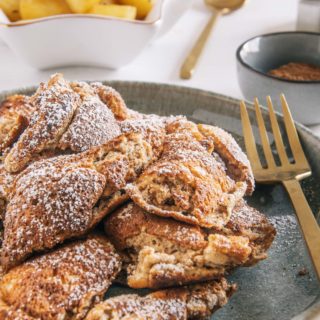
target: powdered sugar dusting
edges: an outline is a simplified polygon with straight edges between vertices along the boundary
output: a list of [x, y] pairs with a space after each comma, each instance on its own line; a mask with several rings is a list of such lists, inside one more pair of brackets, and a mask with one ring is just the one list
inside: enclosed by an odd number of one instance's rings
[[33, 115], [27, 128], [13, 147], [9, 153], [5, 160], [6, 170], [14, 172], [22, 170], [30, 160], [33, 155], [56, 144], [69, 124], [80, 101], [78, 94], [75, 93], [61, 75], [54, 75], [47, 84], [42, 84], [36, 93], [32, 98], [32, 102], [36, 106], [36, 110]]
[[79, 108], [77, 110], [74, 118], [68, 129], [62, 137], [60, 143], [64, 149], [65, 148], [69, 147], [72, 151], [79, 152], [87, 150], [94, 146], [98, 146], [107, 142], [120, 134], [120, 129], [116, 121], [112, 112], [100, 100], [97, 96], [87, 96], [83, 101]]
[[46, 319], [64, 319], [68, 316], [75, 315], [80, 318], [84, 318], [88, 307], [99, 300], [110, 285], [112, 281], [120, 269], [120, 259], [113, 247], [103, 236], [92, 236], [85, 240], [74, 242], [64, 246], [48, 254], [35, 258], [19, 267], [15, 268], [2, 279], [2, 284], [7, 286], [8, 294], [18, 296], [18, 300], [14, 302], [14, 309], [20, 309], [37, 318]]
[[65, 156], [37, 162], [31, 166], [17, 178], [14, 189], [7, 207], [5, 223], [5, 237], [3, 247], [3, 263], [10, 264], [22, 260], [34, 251], [50, 248], [68, 238], [85, 232], [94, 218], [94, 213], [92, 209], [102, 193], [106, 182], [105, 177], [94, 170], [86, 167], [86, 163], [77, 162], [73, 163], [75, 156]]
[[121, 296], [109, 299], [90, 312], [87, 319], [92, 320], [103, 319], [103, 314], [108, 315], [116, 315], [117, 319], [137, 319], [160, 320], [182, 320], [186, 319], [186, 305], [184, 299], [180, 296], [164, 298], [158, 298], [151, 295], [144, 297], [140, 297], [137, 295], [134, 294], [130, 295]]
[[220, 228], [228, 222], [232, 210], [236, 202], [241, 199], [245, 191], [245, 184], [236, 184], [227, 175], [223, 168], [214, 158], [202, 144], [203, 135], [198, 130], [196, 125], [182, 119], [169, 124], [166, 128], [170, 133], [165, 136], [163, 144], [163, 150], [159, 160], [148, 167], [133, 184], [127, 185], [126, 190], [135, 203], [149, 212], [163, 216], [170, 217], [186, 222], [199, 225], [203, 227], [215, 227]]

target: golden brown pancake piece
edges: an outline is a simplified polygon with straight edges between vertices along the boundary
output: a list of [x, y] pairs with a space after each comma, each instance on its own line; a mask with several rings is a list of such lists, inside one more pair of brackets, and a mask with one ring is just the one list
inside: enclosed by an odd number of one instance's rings
[[33, 115], [27, 128], [19, 138], [17, 142], [12, 148], [5, 159], [5, 167], [8, 172], [18, 172], [25, 168], [34, 155], [38, 154], [42, 151], [48, 149], [54, 149], [60, 138], [65, 131], [71, 121], [75, 111], [80, 103], [79, 95], [74, 92], [68, 83], [60, 73], [52, 76], [47, 84], [42, 83], [35, 94], [31, 99], [32, 104], [37, 107]]
[[90, 85], [82, 82], [78, 83], [72, 83], [70, 84], [74, 91], [80, 95], [81, 99], [80, 105], [77, 109], [71, 123], [62, 137], [58, 146], [63, 149], [68, 149], [68, 148], [74, 152], [81, 152], [89, 149], [94, 146], [98, 146], [104, 144], [117, 136], [121, 133], [119, 126], [111, 110], [103, 103]]
[[114, 89], [112, 87], [106, 86], [99, 82], [95, 82], [90, 84], [91, 86], [99, 96], [102, 102], [106, 104], [108, 108], [112, 111], [115, 117], [118, 121], [123, 121], [123, 120], [135, 118], [136, 115], [139, 115], [135, 111], [128, 109], [123, 99], [119, 93]]
[[65, 245], [49, 253], [32, 259], [13, 269], [0, 280], [0, 318], [4, 320], [23, 319], [55, 320], [62, 319], [84, 319], [90, 308], [100, 301], [119, 271], [121, 264], [119, 257], [110, 243], [105, 237], [98, 235], [93, 235], [84, 240], [79, 240]]
[[233, 137], [228, 133], [224, 130], [218, 127], [208, 125], [200, 124], [199, 129], [201, 133], [208, 137], [212, 137], [214, 141], [214, 150], [222, 159], [226, 163], [227, 173], [236, 181], [243, 181], [247, 183], [247, 188], [246, 192], [249, 196], [254, 190], [255, 182], [251, 166], [249, 160]]
[[[139, 177], [135, 182], [127, 186], [126, 190], [133, 201], [148, 212], [166, 217], [171, 217], [175, 219], [205, 227], [222, 227], [228, 222], [232, 210], [237, 201], [242, 198], [246, 189], [246, 182], [235, 182], [226, 175], [225, 171], [218, 161], [216, 161], [201, 143], [203, 136], [198, 132], [185, 130], [185, 122], [182, 120], [182, 130], [179, 129], [179, 121], [176, 131], [166, 135], [163, 145], [163, 151], [159, 160], [149, 166]], [[195, 133], [201, 136], [196, 138]]]
[[29, 122], [31, 115], [34, 110], [34, 106], [30, 102], [30, 98], [26, 96], [20, 95], [14, 95], [6, 98], [0, 105], [0, 153], [3, 153], [6, 149], [11, 147], [13, 143], [17, 140], [20, 135], [27, 126]]
[[5, 170], [4, 166], [1, 162], [0, 167], [0, 219], [1, 221], [4, 217], [5, 211], [8, 199], [9, 194], [13, 184], [15, 176], [14, 174], [11, 174]]
[[126, 120], [119, 123], [121, 130], [123, 134], [133, 133], [137, 133], [141, 134], [146, 141], [151, 145], [156, 152], [155, 157], [158, 157], [162, 151], [162, 146], [166, 132], [166, 118], [152, 115], [144, 119], [136, 119]]
[[207, 319], [215, 311], [227, 303], [229, 298], [236, 289], [236, 285], [229, 285], [225, 279], [196, 285], [191, 285], [186, 287], [163, 290], [154, 292], [145, 296], [141, 297], [135, 294], [128, 295], [124, 295], [108, 299], [94, 307], [87, 316], [86, 320], [141, 320], [176, 320]]
[[250, 258], [246, 263], [248, 267], [262, 260], [267, 258], [267, 251], [270, 247], [276, 235], [276, 229], [270, 222], [265, 215], [249, 205], [243, 200], [238, 203], [234, 209], [229, 222], [221, 231], [223, 234], [228, 235], [244, 236], [249, 238], [252, 251]]
[[237, 266], [249, 266], [267, 257], [266, 250], [270, 247], [275, 235], [275, 230], [263, 215], [242, 202], [234, 211], [228, 224], [221, 231], [207, 230], [171, 219], [158, 217], [148, 213], [132, 203], [126, 205], [109, 216], [105, 221], [105, 231], [118, 250], [128, 256], [128, 267], [126, 268], [128, 285], [134, 288], [156, 288], [188, 283], [198, 281], [213, 279], [223, 275], [231, 269]]
[[133, 182], [149, 164], [153, 162], [158, 156], [161, 150], [161, 141], [164, 137], [160, 129], [158, 137], [158, 143], [152, 146], [152, 141], [148, 142], [148, 137], [144, 138], [144, 134], [132, 132], [124, 133], [103, 146], [91, 149], [88, 153], [93, 159], [93, 163], [97, 171], [105, 176], [107, 182], [103, 194], [100, 198], [98, 205], [99, 211], [101, 215], [105, 215], [112, 211], [129, 198], [124, 189], [127, 184]]
[[84, 234], [97, 222], [98, 211], [93, 208], [104, 190], [106, 181], [105, 177], [96, 171], [91, 162], [81, 156], [62, 156], [36, 162], [23, 171], [16, 179], [9, 196], [4, 223], [4, 238], [1, 261], [6, 269], [18, 264], [34, 252], [51, 248], [67, 239]]

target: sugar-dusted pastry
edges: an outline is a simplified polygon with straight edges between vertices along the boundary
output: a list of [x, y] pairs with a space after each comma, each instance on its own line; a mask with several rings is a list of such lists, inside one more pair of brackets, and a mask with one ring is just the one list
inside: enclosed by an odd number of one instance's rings
[[77, 93], [80, 97], [82, 99], [87, 98], [85, 97], [97, 95], [97, 92], [94, 87], [92, 87], [89, 83], [82, 81], [72, 81], [71, 80], [70, 85], [73, 91]]
[[106, 86], [99, 82], [95, 82], [90, 84], [91, 86], [99, 96], [103, 103], [105, 103], [110, 110], [112, 111], [114, 115], [117, 120], [121, 121], [134, 118], [139, 117], [138, 113], [128, 108], [127, 107], [123, 99], [119, 93], [114, 89], [112, 87]]
[[30, 98], [26, 96], [20, 95], [14, 95], [6, 98], [0, 105], [0, 153], [3, 153], [7, 148], [11, 147], [13, 143], [17, 140], [20, 135], [27, 126], [29, 122], [31, 115], [34, 110], [33, 106], [30, 102]]
[[108, 299], [94, 307], [87, 315], [86, 320], [172, 320], [176, 320], [207, 319], [212, 313], [226, 304], [229, 298], [236, 289], [236, 285], [229, 285], [223, 277], [221, 280], [178, 288], [168, 289], [154, 292], [142, 297], [135, 294], [123, 295]]
[[100, 99], [97, 95], [88, 95], [83, 97], [79, 107], [76, 111], [73, 119], [68, 128], [61, 138], [58, 146], [63, 149], [69, 149], [75, 152], [81, 152], [90, 149], [90, 148], [104, 144], [117, 136], [121, 133], [119, 126], [113, 114], [110, 110]]
[[39, 320], [84, 319], [87, 313], [94, 305], [100, 301], [120, 269], [121, 263], [118, 255], [108, 240], [103, 235], [92, 235], [84, 240], [80, 240], [68, 243], [59, 248], [44, 255], [36, 257], [9, 271], [0, 281], [0, 318], [4, 320], [12, 320], [35, 319]]
[[252, 250], [249, 260], [245, 263], [248, 267], [259, 261], [267, 258], [267, 251], [271, 245], [276, 235], [276, 229], [270, 222], [265, 215], [249, 205], [243, 200], [241, 200], [234, 209], [230, 219], [226, 226], [220, 231], [226, 235], [246, 236], [250, 241], [250, 246]]
[[[156, 288], [212, 279], [222, 276], [229, 270], [237, 266], [250, 265], [266, 257], [266, 251], [272, 243], [275, 233], [274, 229], [264, 216], [244, 203], [238, 206], [226, 227], [220, 232], [204, 229], [171, 219], [163, 218], [148, 213], [131, 202], [110, 215], [105, 221], [105, 230], [108, 236], [113, 242], [118, 250], [129, 256], [129, 263], [126, 271], [128, 276], [127, 281], [129, 286], [135, 288]], [[243, 218], [237, 218], [240, 213]]]
[[37, 108], [32, 116], [29, 124], [27, 128], [19, 138], [17, 142], [12, 148], [5, 159], [5, 168], [10, 172], [18, 172], [25, 168], [33, 156], [47, 149], [54, 148], [69, 125], [80, 102], [79, 95], [73, 91], [69, 84], [61, 74], [56, 74], [50, 78], [47, 84], [42, 83], [36, 93], [31, 99], [32, 104]]
[[128, 196], [124, 190], [126, 185], [134, 181], [149, 164], [156, 160], [160, 152], [164, 135], [160, 129], [158, 132], [158, 143], [153, 145], [143, 133], [124, 133], [106, 144], [88, 151], [88, 154], [93, 157], [93, 162], [97, 171], [105, 176], [107, 182], [105, 189], [98, 203], [99, 211], [103, 214], [107, 214], [126, 200], [128, 200]]
[[122, 133], [140, 133], [143, 137], [153, 148], [156, 152], [156, 156], [159, 156], [162, 151], [162, 146], [166, 132], [166, 127], [168, 118], [164, 117], [160, 117], [155, 115], [150, 115], [143, 119], [135, 119], [125, 120], [119, 123]]
[[105, 187], [106, 179], [103, 175], [95, 170], [91, 160], [81, 155], [62, 156], [35, 162], [17, 176], [10, 192], [4, 220], [4, 237], [1, 260], [4, 267], [9, 268], [20, 263], [33, 253], [51, 248], [67, 239], [84, 234], [100, 219], [99, 211], [94, 208]]
[[159, 160], [149, 166], [134, 183], [128, 185], [126, 189], [131, 199], [138, 205], [151, 213], [172, 218], [205, 227], [222, 227], [228, 222], [232, 210], [237, 201], [242, 198], [247, 187], [245, 182], [234, 182], [227, 174], [219, 162], [214, 159], [208, 151], [208, 141], [203, 145], [203, 136], [196, 130], [176, 130], [166, 135], [163, 145], [163, 151]]
[[251, 166], [249, 160], [233, 137], [228, 133], [222, 129], [218, 127], [208, 125], [200, 124], [199, 129], [202, 134], [208, 137], [212, 137], [214, 141], [214, 150], [221, 158], [225, 162], [228, 174], [236, 181], [245, 181], [247, 184], [247, 188], [246, 192], [249, 196], [254, 190], [255, 182]]
[[2, 220], [4, 216], [5, 210], [9, 195], [11, 189], [13, 184], [15, 175], [10, 173], [6, 171], [3, 164], [0, 164], [0, 220]]
[[200, 131], [198, 125], [191, 121], [189, 121], [184, 117], [183, 116], [173, 117], [171, 116], [167, 122], [166, 126], [166, 130], [167, 134], [171, 134], [178, 133], [187, 134], [192, 136], [194, 140], [201, 144], [210, 154], [214, 149], [213, 138], [210, 136], [203, 135]]

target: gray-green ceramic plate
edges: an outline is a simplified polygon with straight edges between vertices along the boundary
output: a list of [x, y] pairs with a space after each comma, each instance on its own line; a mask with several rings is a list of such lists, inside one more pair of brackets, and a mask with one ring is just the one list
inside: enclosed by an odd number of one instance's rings
[[[229, 276], [230, 280], [239, 284], [239, 290], [232, 298], [229, 304], [214, 315], [215, 320], [261, 320], [320, 319], [320, 287], [304, 244], [303, 239], [294, 212], [287, 195], [281, 185], [263, 186], [258, 185], [252, 197], [248, 199], [249, 203], [266, 214], [274, 224], [277, 230], [277, 237], [269, 253], [269, 258], [253, 267], [239, 269]], [[239, 101], [227, 97], [204, 91], [168, 85], [132, 82], [107, 82], [121, 93], [129, 107], [147, 113], [153, 113], [162, 115], [183, 114], [193, 121], [217, 125], [232, 133], [243, 147], [243, 142], [239, 108]], [[307, 129], [301, 125], [297, 125], [304, 148], [313, 170], [313, 176], [303, 182], [304, 191], [315, 214], [319, 217], [320, 203], [320, 140]], [[0, 101], [8, 94], [18, 93], [31, 94], [35, 88], [28, 88], [0, 94]], [[127, 290], [119, 288], [113, 288], [108, 294], [114, 295]], [[308, 273], [303, 276], [298, 274], [304, 267]], [[254, 115], [251, 108], [250, 112], [253, 121]], [[283, 121], [279, 115], [281, 125]]]

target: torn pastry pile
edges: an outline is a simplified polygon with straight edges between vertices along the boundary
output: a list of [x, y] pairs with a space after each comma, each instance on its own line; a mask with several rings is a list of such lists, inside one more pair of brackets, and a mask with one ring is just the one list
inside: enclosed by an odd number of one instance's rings
[[[223, 278], [237, 267], [250, 266], [267, 257], [267, 251], [275, 237], [275, 230], [265, 216], [247, 204], [243, 198], [254, 191], [254, 180], [249, 161], [234, 139], [222, 129], [207, 125], [198, 125], [181, 116], [164, 117], [139, 113], [128, 108], [118, 92], [100, 83], [67, 82], [61, 74], [55, 74], [46, 83], [42, 83], [32, 97], [18, 95], [9, 97], [0, 105], [0, 211], [3, 223], [1, 252], [0, 319], [28, 319], [32, 320], [71, 319], [104, 319], [113, 320], [126, 319], [167, 320], [206, 319], [216, 310], [226, 304], [237, 287]], [[135, 294], [123, 295], [105, 299], [105, 294], [113, 282], [136, 289], [143, 288], [151, 289], [150, 293], [142, 296]]]

